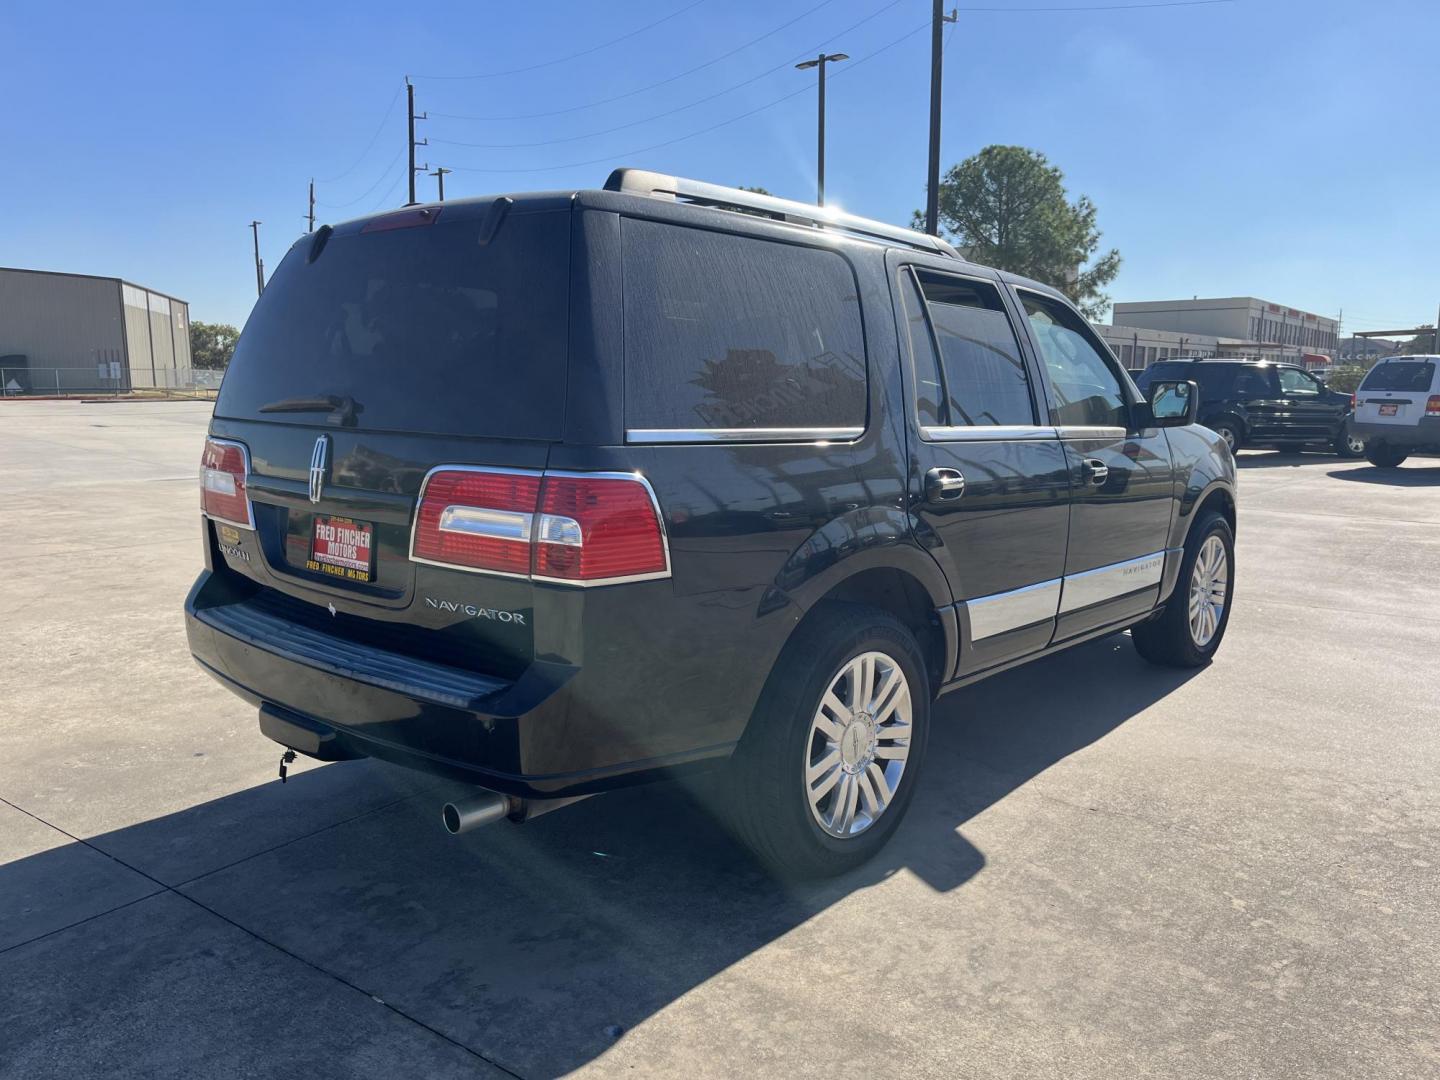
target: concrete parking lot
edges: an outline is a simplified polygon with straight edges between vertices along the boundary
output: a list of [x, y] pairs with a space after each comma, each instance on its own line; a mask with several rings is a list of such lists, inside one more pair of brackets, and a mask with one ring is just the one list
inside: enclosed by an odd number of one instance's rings
[[1237, 597], [1228, 637], [1212, 667], [1191, 675], [1147, 667], [1119, 634], [943, 698], [924, 779], [908, 820], [882, 859], [846, 879], [800, 889], [767, 880], [678, 785], [607, 796], [530, 823], [447, 837], [438, 807], [455, 786], [374, 762], [295, 766], [288, 785], [274, 780], [279, 750], [259, 735], [252, 710], [201, 674], [187, 653], [179, 608], [200, 562], [195, 476], [208, 404], [0, 403], [0, 1077], [671, 1075], [1021, 1077], [1435, 1077], [1440, 1058], [1440, 461], [1417, 460], [1392, 473], [1322, 455], [1242, 454]]

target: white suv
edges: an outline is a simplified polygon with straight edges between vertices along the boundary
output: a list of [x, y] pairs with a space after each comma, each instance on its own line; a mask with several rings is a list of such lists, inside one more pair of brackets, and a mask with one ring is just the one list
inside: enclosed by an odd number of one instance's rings
[[1351, 434], [1365, 440], [1367, 459], [1374, 465], [1386, 468], [1396, 467], [1412, 454], [1440, 454], [1440, 355], [1391, 356], [1378, 362], [1365, 377], [1356, 393], [1356, 403], [1350, 425]]

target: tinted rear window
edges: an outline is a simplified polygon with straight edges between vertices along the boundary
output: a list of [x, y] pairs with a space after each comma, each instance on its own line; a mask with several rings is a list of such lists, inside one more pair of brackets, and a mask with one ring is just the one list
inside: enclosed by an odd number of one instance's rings
[[481, 218], [459, 214], [427, 226], [332, 236], [315, 262], [307, 264], [308, 237], [293, 247], [267, 285], [242, 334], [216, 403], [217, 416], [308, 423], [325, 423], [327, 413], [261, 412], [266, 405], [317, 397], [353, 398], [359, 409], [355, 426], [367, 429], [558, 439], [563, 418], [568, 308], [569, 211], [510, 212], [488, 244], [483, 243]]
[[626, 218], [623, 223], [625, 374], [625, 415], [627, 429], [689, 430], [765, 428], [863, 428], [866, 415], [865, 357], [857, 285], [845, 258], [825, 250]]
[[1390, 391], [1429, 392], [1435, 376], [1435, 363], [1431, 361], [1391, 361], [1379, 364], [1371, 370], [1362, 383], [1361, 389], [1369, 391]]

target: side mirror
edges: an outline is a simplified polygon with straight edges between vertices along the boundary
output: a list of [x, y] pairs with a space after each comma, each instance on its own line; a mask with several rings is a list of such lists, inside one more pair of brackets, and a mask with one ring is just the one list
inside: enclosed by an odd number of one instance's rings
[[1158, 381], [1150, 386], [1150, 406], [1156, 427], [1179, 427], [1195, 423], [1197, 417], [1199, 393], [1197, 384], [1191, 381]]

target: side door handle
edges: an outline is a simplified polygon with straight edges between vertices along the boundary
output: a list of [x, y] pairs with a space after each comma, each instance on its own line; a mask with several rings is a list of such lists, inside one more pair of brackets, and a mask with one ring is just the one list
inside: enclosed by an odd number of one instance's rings
[[965, 481], [961, 472], [957, 469], [936, 467], [928, 470], [925, 475], [924, 486], [926, 500], [931, 502], [952, 501], [960, 498], [964, 493]]
[[1108, 466], [1101, 460], [1092, 458], [1084, 460], [1082, 467], [1083, 473], [1087, 481], [1095, 487], [1103, 486], [1107, 480], [1109, 471]]

